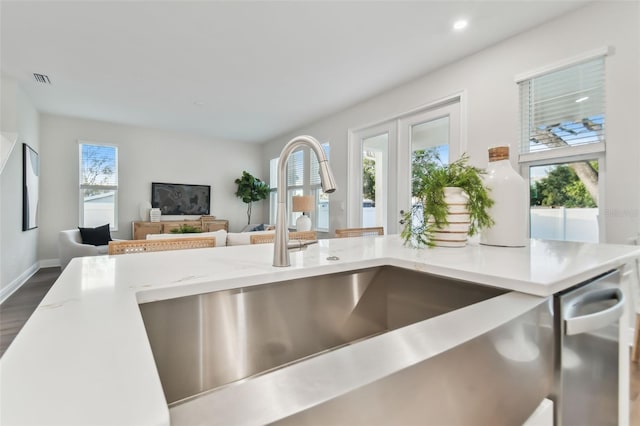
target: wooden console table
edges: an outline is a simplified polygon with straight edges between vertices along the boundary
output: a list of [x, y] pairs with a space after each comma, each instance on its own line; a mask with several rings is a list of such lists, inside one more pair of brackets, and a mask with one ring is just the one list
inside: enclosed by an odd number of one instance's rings
[[151, 222], [141, 221], [136, 221], [132, 222], [132, 235], [134, 240], [145, 239], [147, 234], [155, 234], [170, 233], [172, 229], [178, 228], [182, 225], [188, 225], [199, 228], [204, 232], [210, 232], [223, 229], [228, 231], [229, 221], [221, 219], [213, 219], [209, 217], [203, 217], [197, 220]]

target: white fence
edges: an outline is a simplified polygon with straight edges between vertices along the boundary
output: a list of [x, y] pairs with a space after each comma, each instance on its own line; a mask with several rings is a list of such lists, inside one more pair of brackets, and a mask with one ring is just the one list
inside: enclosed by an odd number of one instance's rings
[[84, 227], [94, 227], [103, 225], [109, 223], [113, 228], [115, 224], [114, 207], [113, 202], [98, 202], [94, 203], [88, 203], [84, 204]]
[[[533, 208], [530, 210], [531, 238], [542, 239], [575, 241], [599, 243], [598, 216], [598, 208], [561, 208]], [[377, 226], [376, 222], [375, 207], [367, 207], [363, 209], [363, 226]]]
[[376, 207], [363, 207], [362, 211], [363, 215], [363, 227], [370, 227], [381, 226], [377, 224], [376, 217]]
[[558, 208], [531, 208], [530, 212], [531, 228], [531, 238], [541, 239], [562, 240], [586, 242], [592, 242], [596, 243], [599, 241], [598, 218], [598, 208], [568, 208], [560, 207]]

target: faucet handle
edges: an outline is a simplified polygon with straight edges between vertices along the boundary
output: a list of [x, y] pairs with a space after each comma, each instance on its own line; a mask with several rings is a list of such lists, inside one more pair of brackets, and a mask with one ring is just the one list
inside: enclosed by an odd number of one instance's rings
[[288, 248], [289, 250], [296, 249], [301, 249], [309, 245], [314, 244], [318, 242], [317, 240], [289, 240], [287, 249]]

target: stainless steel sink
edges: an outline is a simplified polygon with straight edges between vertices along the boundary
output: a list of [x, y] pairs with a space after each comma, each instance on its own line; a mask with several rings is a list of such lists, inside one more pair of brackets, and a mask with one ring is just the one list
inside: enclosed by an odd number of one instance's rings
[[379, 267], [300, 279], [141, 304], [140, 308], [166, 397], [170, 405], [210, 390], [282, 367], [319, 354], [446, 313], [505, 293], [505, 291], [389, 266]]

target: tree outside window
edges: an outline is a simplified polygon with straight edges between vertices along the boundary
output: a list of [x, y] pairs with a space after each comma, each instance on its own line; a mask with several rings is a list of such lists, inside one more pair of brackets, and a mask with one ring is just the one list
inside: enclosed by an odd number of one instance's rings
[[93, 227], [109, 223], [112, 230], [117, 230], [117, 208], [118, 174], [117, 147], [108, 145], [81, 143], [79, 147], [80, 161], [80, 219], [80, 226]]

